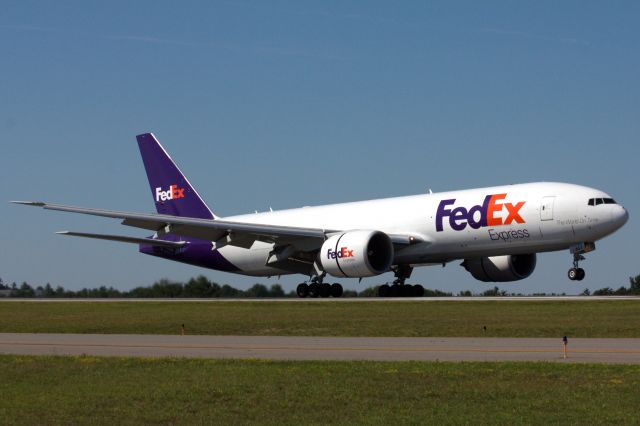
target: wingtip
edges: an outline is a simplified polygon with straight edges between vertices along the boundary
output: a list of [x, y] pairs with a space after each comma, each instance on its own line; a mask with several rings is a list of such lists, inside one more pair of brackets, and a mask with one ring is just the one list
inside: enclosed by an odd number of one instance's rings
[[70, 234], [70, 231], [58, 231], [54, 233], [57, 233], [55, 234], [62, 235], [66, 235]]
[[10, 201], [10, 203], [18, 204], [22, 205], [35, 206], [42, 207], [46, 205], [46, 203], [45, 202], [37, 201]]

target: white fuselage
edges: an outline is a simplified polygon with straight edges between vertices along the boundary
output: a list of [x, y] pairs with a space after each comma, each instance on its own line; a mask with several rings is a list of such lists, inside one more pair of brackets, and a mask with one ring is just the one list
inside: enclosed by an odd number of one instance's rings
[[[599, 190], [571, 184], [541, 182], [418, 195], [311, 207], [227, 217], [226, 220], [250, 223], [317, 228], [343, 231], [364, 229], [381, 231], [390, 235], [399, 234], [415, 236], [419, 242], [396, 250], [393, 263], [414, 265], [443, 263], [457, 259], [466, 259], [509, 254], [524, 254], [567, 249], [576, 244], [596, 241], [614, 232], [627, 221], [628, 215], [625, 209], [616, 203], [588, 205], [590, 199], [611, 199], [607, 194]], [[223, 256], [240, 268], [240, 273], [251, 275], [274, 275], [288, 273], [264, 265], [274, 244], [256, 241], [249, 249], [228, 245], [219, 249]]]

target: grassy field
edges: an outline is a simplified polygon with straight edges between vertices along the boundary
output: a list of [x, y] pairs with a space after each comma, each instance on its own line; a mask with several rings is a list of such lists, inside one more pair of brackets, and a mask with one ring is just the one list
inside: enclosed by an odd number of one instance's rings
[[185, 324], [187, 334], [230, 335], [301, 335], [334, 336], [423, 336], [554, 337], [566, 335], [574, 337], [640, 337], [640, 300], [625, 301], [525, 301], [433, 302], [320, 303], [306, 302], [231, 302], [191, 303], [187, 302], [99, 303], [52, 302], [42, 303], [14, 302], [0, 304], [0, 332], [114, 333], [179, 334], [181, 324]]
[[477, 363], [285, 362], [118, 358], [0, 356], [0, 422], [6, 424], [244, 424], [249, 423], [272, 424], [399, 424], [639, 424], [640, 416], [636, 403], [640, 397], [640, 366], [527, 363]]

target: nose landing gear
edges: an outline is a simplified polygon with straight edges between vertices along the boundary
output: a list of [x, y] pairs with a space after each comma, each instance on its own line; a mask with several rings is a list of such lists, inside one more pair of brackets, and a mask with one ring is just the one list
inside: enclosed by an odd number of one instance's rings
[[585, 277], [585, 270], [579, 267], [579, 262], [586, 259], [583, 255], [584, 254], [595, 250], [595, 243], [591, 242], [586, 242], [584, 243], [576, 244], [570, 248], [570, 252], [573, 256], [573, 267], [569, 270], [567, 274], [569, 279], [573, 281], [582, 281]]
[[579, 267], [579, 263], [581, 260], [585, 260], [585, 257], [578, 253], [574, 253], [573, 267], [568, 271], [568, 278], [573, 281], [582, 281], [585, 277], [586, 273], [583, 269]]

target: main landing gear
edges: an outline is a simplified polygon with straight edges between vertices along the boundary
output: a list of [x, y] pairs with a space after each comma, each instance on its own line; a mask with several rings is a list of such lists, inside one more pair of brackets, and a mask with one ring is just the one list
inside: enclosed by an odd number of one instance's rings
[[573, 267], [568, 271], [568, 278], [573, 281], [582, 281], [585, 277], [586, 273], [583, 269], [579, 267], [579, 263], [581, 260], [585, 260], [585, 257], [578, 253], [574, 253]]
[[418, 284], [414, 285], [409, 284], [405, 284], [405, 280], [410, 277], [413, 269], [410, 265], [398, 265], [394, 270], [395, 276], [396, 278], [391, 286], [387, 284], [381, 285], [378, 289], [378, 297], [424, 297], [424, 287]]
[[297, 286], [296, 291], [298, 297], [303, 298], [310, 297], [315, 298], [319, 297], [324, 298], [332, 297], [337, 298], [341, 297], [343, 293], [343, 288], [341, 284], [337, 283], [330, 284], [322, 282], [327, 273], [322, 274], [313, 278], [309, 284], [303, 282]]

